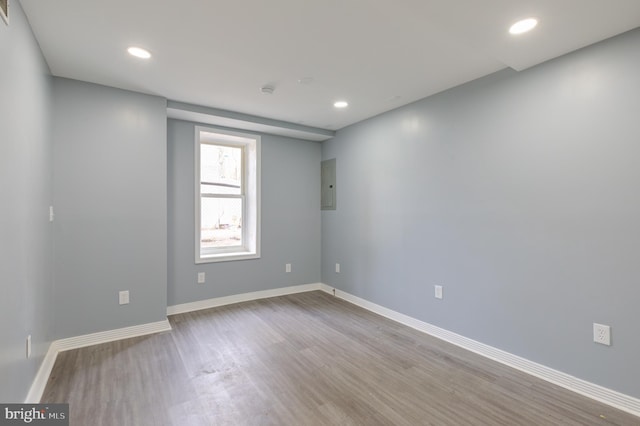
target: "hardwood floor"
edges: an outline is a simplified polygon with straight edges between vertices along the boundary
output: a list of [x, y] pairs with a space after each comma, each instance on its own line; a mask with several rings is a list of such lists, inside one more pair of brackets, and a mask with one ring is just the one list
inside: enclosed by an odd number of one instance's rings
[[502, 365], [381, 317], [322, 292], [311, 292], [238, 304], [169, 317], [174, 331], [63, 352], [59, 354], [41, 402], [69, 402], [71, 426], [119, 425], [444, 425], [640, 425], [640, 419]]

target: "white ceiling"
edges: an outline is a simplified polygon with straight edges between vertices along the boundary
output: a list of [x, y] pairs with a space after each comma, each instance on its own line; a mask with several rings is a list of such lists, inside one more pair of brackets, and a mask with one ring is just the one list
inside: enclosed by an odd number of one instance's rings
[[[54, 75], [162, 96], [170, 100], [324, 129], [334, 130], [507, 67], [522, 70], [558, 56], [640, 26], [640, 0], [208, 0], [102, 0], [21, 0], [51, 70]], [[514, 21], [530, 16], [538, 17], [540, 24], [533, 32], [512, 37], [507, 30]], [[152, 59], [144, 61], [129, 56], [125, 50], [133, 44], [152, 51]], [[350, 107], [338, 111], [331, 105], [338, 99], [348, 100]], [[262, 95], [259, 90], [265, 83], [276, 87], [273, 95]], [[308, 76], [314, 80], [309, 85], [297, 81]]]

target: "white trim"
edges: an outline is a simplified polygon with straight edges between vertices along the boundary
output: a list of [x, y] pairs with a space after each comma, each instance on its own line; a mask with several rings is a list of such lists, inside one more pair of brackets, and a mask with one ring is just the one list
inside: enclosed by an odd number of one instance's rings
[[518, 356], [468, 338], [381, 306], [343, 291], [336, 289], [325, 284], [321, 284], [319, 289], [375, 313], [407, 326], [463, 348], [475, 353], [577, 393], [634, 415], [640, 417], [640, 399], [618, 392], [553, 369]]
[[36, 375], [25, 401], [25, 403], [39, 403], [45, 388], [59, 352], [130, 338], [172, 330], [170, 322], [166, 319], [162, 321], [89, 334], [58, 340], [51, 343]]
[[203, 300], [170, 306], [167, 309], [167, 315], [172, 315], [190, 312], [222, 306], [249, 301], [298, 293], [321, 290], [322, 284], [318, 283], [308, 284], [286, 287], [240, 294]]
[[236, 252], [220, 253], [202, 256], [194, 262], [197, 264], [203, 264], [216, 262], [237, 261], [255, 259], [261, 258], [260, 257], [259, 253], [246, 252], [242, 251], [234, 251]]
[[[194, 224], [195, 264], [254, 259], [260, 258], [261, 212], [261, 135], [241, 132], [194, 124], [194, 189], [195, 193]], [[242, 188], [240, 196], [242, 200], [242, 244], [237, 246], [229, 247], [201, 249], [201, 203], [202, 199], [201, 188], [201, 147], [203, 143], [208, 144], [242, 148]], [[231, 196], [216, 194], [208, 198], [230, 198]], [[210, 135], [208, 140], [202, 133]]]
[[74, 349], [130, 338], [142, 336], [172, 330], [170, 323], [166, 319], [161, 321], [106, 331], [84, 335], [58, 340], [56, 342], [58, 346], [58, 351], [64, 351]]
[[51, 343], [47, 352], [33, 381], [28, 394], [25, 400], [25, 404], [36, 404], [40, 402], [43, 393], [56, 360], [59, 351], [57, 348], [56, 341]]

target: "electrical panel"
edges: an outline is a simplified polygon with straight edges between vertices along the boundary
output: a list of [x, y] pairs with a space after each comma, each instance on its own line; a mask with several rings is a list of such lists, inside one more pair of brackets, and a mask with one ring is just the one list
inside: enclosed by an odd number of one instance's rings
[[321, 210], [336, 210], [336, 159], [329, 159], [321, 162]]

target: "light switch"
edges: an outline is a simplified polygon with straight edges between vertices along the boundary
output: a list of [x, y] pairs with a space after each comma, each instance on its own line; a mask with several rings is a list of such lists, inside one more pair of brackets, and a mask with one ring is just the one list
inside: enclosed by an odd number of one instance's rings
[[439, 299], [443, 299], [443, 287], [440, 285], [435, 285], [435, 295], [434, 293], [435, 298]]

